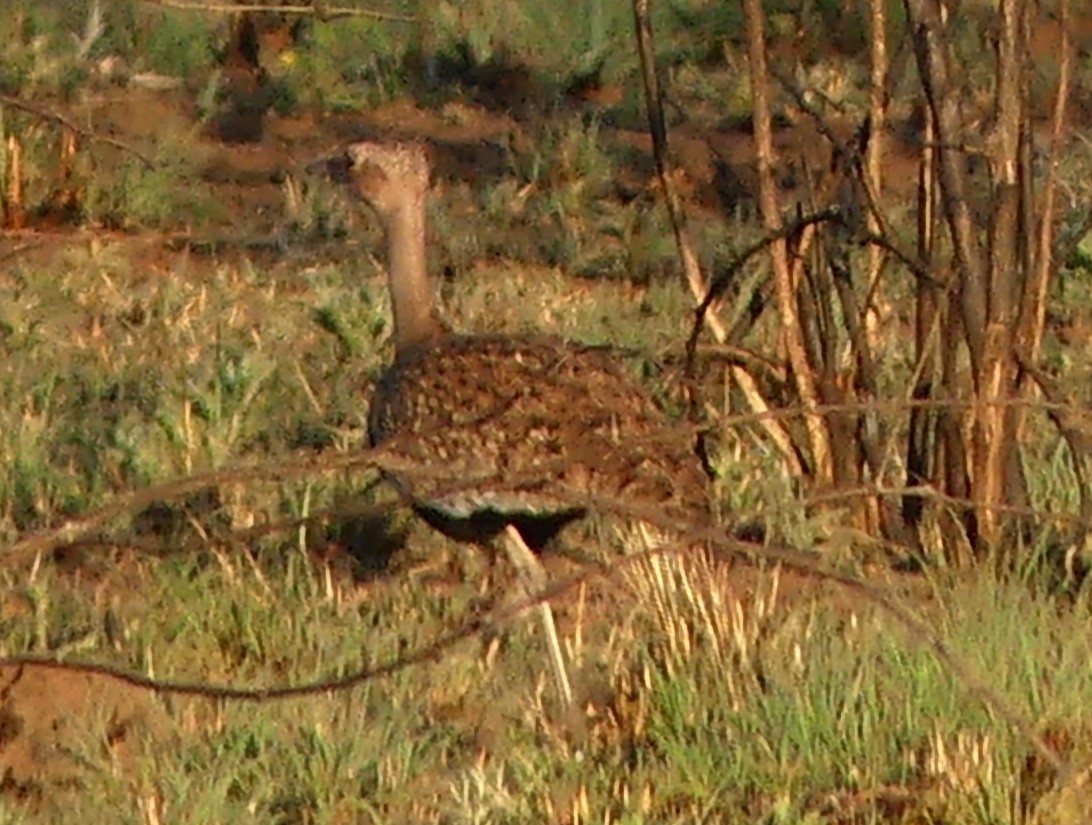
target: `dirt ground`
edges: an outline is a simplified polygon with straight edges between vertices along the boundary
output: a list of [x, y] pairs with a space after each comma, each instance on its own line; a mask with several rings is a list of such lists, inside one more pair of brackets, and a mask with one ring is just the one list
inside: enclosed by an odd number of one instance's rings
[[143, 746], [167, 732], [165, 713], [152, 695], [145, 691], [91, 674], [77, 674], [36, 667], [0, 666], [0, 794], [18, 802], [40, 803], [58, 789], [76, 790], [96, 782], [97, 772], [125, 771]]

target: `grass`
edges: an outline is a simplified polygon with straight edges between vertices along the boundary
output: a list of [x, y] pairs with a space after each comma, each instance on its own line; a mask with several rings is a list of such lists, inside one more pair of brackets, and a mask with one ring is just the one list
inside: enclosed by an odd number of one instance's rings
[[[676, 569], [639, 568], [619, 582], [591, 587], [583, 616], [570, 604], [566, 636], [593, 714], [572, 727], [553, 721], [540, 641], [518, 624], [500, 654], [489, 657], [475, 641], [462, 642], [437, 662], [408, 669], [343, 694], [265, 705], [141, 699], [160, 722], [155, 737], [123, 761], [91, 734], [75, 786], [51, 791], [67, 815], [122, 811], [127, 820], [148, 822], [139, 805], [154, 805], [169, 821], [527, 821], [690, 822], [764, 818], [770, 822], [828, 821], [896, 805], [943, 822], [1025, 821], [1028, 747], [889, 616], [871, 606], [777, 592], [774, 574], [761, 574], [750, 594], [728, 571], [687, 566]], [[45, 269], [25, 259], [4, 283], [5, 349], [10, 364], [3, 391], [1, 521], [9, 537], [92, 507], [126, 490], [245, 458], [284, 455], [310, 430], [336, 451], [360, 442], [363, 387], [381, 362], [386, 310], [383, 287], [354, 264], [252, 266], [178, 258], [154, 281], [134, 259], [132, 241], [121, 240], [92, 251], [70, 250], [64, 267]], [[4, 570], [3, 649], [63, 653], [171, 678], [255, 686], [305, 682], [392, 660], [467, 621], [477, 606], [480, 570], [462, 584], [442, 585], [410, 570], [412, 557], [433, 557], [436, 541], [416, 529], [390, 575], [376, 580], [343, 559], [322, 562], [323, 528], [273, 537], [243, 549], [220, 544], [223, 528], [331, 507], [363, 494], [361, 478], [344, 477], [222, 491], [219, 517], [194, 504], [177, 514], [172, 531], [120, 530], [121, 549], [104, 559], [88, 556], [92, 581], [46, 565], [33, 574]], [[921, 607], [954, 654], [1042, 729], [1086, 730], [1087, 599], [1063, 611], [1033, 583], [981, 577], [939, 579]], [[534, 311], [505, 320], [511, 328], [548, 324], [591, 340], [638, 340], [651, 349], [678, 339], [678, 288], [664, 283], [645, 296], [657, 311], [644, 314], [608, 280], [575, 297], [561, 274], [501, 268], [476, 269], [448, 304], [469, 327], [484, 324], [495, 301], [526, 307], [533, 281]], [[725, 492], [758, 511], [782, 499], [770, 470], [726, 460], [736, 480]], [[125, 550], [152, 541], [162, 558]], [[787, 507], [771, 518], [792, 535]], [[621, 583], [623, 598], [603, 601]]]
[[[777, 569], [728, 568], [672, 557], [636, 563], [560, 598], [558, 609], [583, 711], [564, 717], [554, 709], [541, 639], [521, 620], [459, 642], [439, 656], [345, 691], [270, 703], [218, 702], [163, 696], [80, 675], [0, 671], [0, 819], [6, 822], [443, 822], [1077, 823], [1049, 806], [1053, 776], [1025, 739], [890, 613], [850, 593]], [[102, 99], [136, 93], [95, 74], [92, 61], [117, 53], [130, 68], [181, 77], [185, 88], [128, 126], [154, 171], [126, 152], [84, 146], [71, 173], [83, 232], [27, 235], [0, 271], [0, 548], [153, 484], [246, 461], [349, 454], [362, 444], [368, 388], [385, 363], [389, 313], [373, 225], [323, 186], [268, 186], [241, 207], [210, 173], [225, 155], [203, 132], [223, 81], [215, 59], [224, 21], [130, 2], [109, 7], [107, 31], [78, 60], [67, 46], [87, 22], [83, 6], [23, 4], [0, 28], [13, 45], [0, 68], [4, 89], [41, 97], [92, 129], [109, 122]], [[86, 543], [27, 566], [0, 565], [0, 656], [28, 652], [93, 661], [167, 679], [258, 687], [313, 682], [396, 660], [461, 627], [497, 601], [513, 574], [470, 548], [449, 545], [403, 514], [349, 519], [352, 507], [391, 499], [367, 471], [232, 484], [128, 514]], [[446, 312], [458, 329], [556, 332], [572, 339], [626, 347], [631, 368], [676, 412], [675, 370], [692, 305], [676, 281], [672, 233], [636, 167], [643, 155], [615, 137], [620, 123], [639, 123], [635, 97], [604, 113], [549, 108], [527, 136], [482, 139], [502, 160], [487, 172], [438, 182], [431, 267], [454, 270], [440, 287]], [[758, 429], [724, 429], [713, 453], [721, 508], [761, 520], [774, 536], [892, 585], [971, 673], [1079, 767], [1088, 764], [1088, 592], [1060, 597], [1036, 575], [943, 571], [908, 579], [872, 562], [873, 543], [838, 510], [810, 513]], [[563, 17], [535, 2], [514, 7], [503, 31], [493, 7], [469, 3], [438, 21], [431, 43], [441, 56], [466, 44], [478, 63], [519, 58], [554, 98], [576, 77], [599, 65], [605, 82], [632, 82], [628, 6], [590, 0]], [[275, 107], [284, 119], [315, 112], [337, 118], [408, 95], [438, 110], [467, 91], [460, 82], [436, 90], [411, 72], [414, 29], [364, 19], [314, 27], [310, 40], [269, 65], [284, 93]], [[735, 11], [696, 3], [659, 6], [658, 31], [677, 94], [737, 112], [741, 82], [718, 74], [713, 54], [739, 45]], [[1074, 510], [1078, 480], [1051, 430], [1037, 422], [1024, 455], [1033, 499], [1040, 508]], [[26, 156], [29, 207], [45, 209], [55, 196], [59, 133], [24, 114], [4, 112], [4, 137], [19, 136]], [[690, 227], [705, 267], [720, 266], [759, 232], [750, 218], [694, 208]], [[908, 384], [905, 344], [895, 327], [876, 350], [893, 397]], [[1073, 276], [1057, 286], [1066, 324], [1081, 326], [1086, 289]], [[1091, 362], [1086, 341], [1062, 347], [1052, 336], [1047, 355], [1080, 376]], [[596, 522], [565, 535], [580, 549], [627, 543]], [[711, 372], [706, 389], [706, 412], [727, 417], [740, 403]], [[166, 241], [176, 232], [230, 231], [234, 239], [177, 250]], [[738, 314], [762, 273], [758, 262], [739, 277]], [[767, 320], [748, 340], [758, 351], [776, 346], [776, 325]], [[266, 532], [262, 528], [317, 513], [327, 516], [305, 527]], [[235, 241], [275, 235], [274, 254]], [[286, 154], [304, 156], [308, 139], [282, 138]], [[788, 31], [795, 7], [770, 11]], [[688, 30], [709, 21], [713, 46]], [[826, 21], [837, 12], [823, 3], [806, 12]]]
[[[520, 819], [661, 822], [771, 817], [770, 821], [836, 820], [875, 792], [898, 800], [898, 789], [915, 789], [911, 810], [944, 822], [1022, 821], [1018, 789], [1028, 782], [1028, 747], [887, 616], [868, 604], [845, 608], [779, 595], [777, 578], [761, 575], [755, 595], [747, 595], [728, 573], [698, 566], [636, 570], [627, 579], [635, 597], [585, 625], [575, 658], [580, 686], [594, 697], [595, 714], [570, 731], [546, 722], [542, 650], [520, 630], [497, 658], [483, 659], [473, 643], [460, 644], [435, 664], [405, 670], [345, 694], [265, 705], [229, 704], [219, 707], [169, 700], [151, 703], [166, 729], [122, 770], [90, 739], [81, 778], [64, 798], [89, 815], [109, 809], [137, 819], [136, 803], [151, 794], [171, 821], [360, 821], [513, 822]], [[282, 546], [280, 557], [254, 567], [238, 556], [203, 565], [186, 559], [128, 562], [122, 575], [140, 588], [112, 606], [113, 641], [86, 588], [45, 567], [34, 585], [36, 594], [52, 594], [44, 608], [5, 623], [6, 646], [17, 649], [47, 638], [49, 650], [63, 649], [78, 638], [80, 656], [175, 678], [254, 685], [308, 681], [392, 658], [423, 645], [466, 616], [465, 588], [439, 599], [403, 582], [386, 581], [360, 590], [336, 575], [332, 583], [312, 560]], [[1083, 600], [1062, 617], [1026, 583], [976, 579], [938, 582], [929, 614], [937, 632], [1006, 702], [1044, 725], [1079, 732], [1087, 727], [1088, 605]], [[25, 582], [7, 580], [10, 593]]]

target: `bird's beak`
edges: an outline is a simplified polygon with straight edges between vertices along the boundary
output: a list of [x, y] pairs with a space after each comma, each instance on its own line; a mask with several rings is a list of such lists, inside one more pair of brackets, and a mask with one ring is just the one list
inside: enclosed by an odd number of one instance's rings
[[305, 165], [304, 170], [307, 174], [324, 176], [339, 183], [346, 183], [349, 179], [349, 174], [352, 167], [352, 161], [346, 152], [339, 152], [334, 154], [315, 159]]

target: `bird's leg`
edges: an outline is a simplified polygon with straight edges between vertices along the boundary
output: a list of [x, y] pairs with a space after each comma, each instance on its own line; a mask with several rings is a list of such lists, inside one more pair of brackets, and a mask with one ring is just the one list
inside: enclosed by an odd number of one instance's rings
[[[541, 595], [547, 586], [546, 573], [540, 561], [526, 544], [517, 528], [511, 525], [505, 527], [504, 543], [510, 559], [515, 567], [528, 597], [533, 599]], [[571, 706], [573, 699], [572, 691], [554, 620], [552, 609], [548, 600], [541, 600], [536, 606], [546, 639], [552, 666], [558, 689], [566, 707]]]

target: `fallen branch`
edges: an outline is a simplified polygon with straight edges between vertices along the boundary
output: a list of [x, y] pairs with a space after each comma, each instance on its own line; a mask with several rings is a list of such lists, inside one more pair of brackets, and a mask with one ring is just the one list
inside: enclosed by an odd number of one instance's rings
[[143, 153], [130, 145], [112, 137], [101, 135], [93, 131], [78, 125], [68, 118], [54, 111], [43, 109], [20, 99], [16, 97], [0, 94], [0, 106], [9, 106], [41, 120], [51, 122], [70, 130], [76, 134], [91, 141], [111, 146], [132, 155], [140, 160], [150, 170], [155, 170], [157, 166], [153, 160]]
[[315, 16], [324, 22], [347, 17], [366, 17], [377, 20], [412, 23], [417, 21], [418, 17], [388, 12], [348, 7], [327, 7], [323, 4], [284, 6], [261, 4], [205, 3], [194, 3], [183, 0], [141, 0], [146, 4], [189, 11], [199, 11], [217, 13], [269, 12], [273, 13]]

